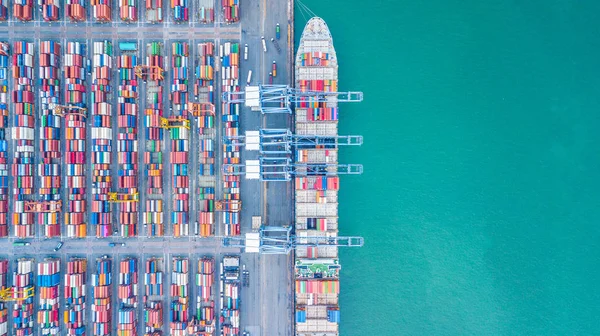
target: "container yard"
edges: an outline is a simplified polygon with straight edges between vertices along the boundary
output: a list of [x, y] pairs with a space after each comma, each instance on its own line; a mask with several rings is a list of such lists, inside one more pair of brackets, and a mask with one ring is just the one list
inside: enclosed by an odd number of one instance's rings
[[[272, 118], [250, 110], [243, 102], [224, 103], [223, 92], [241, 92], [240, 73], [253, 72], [252, 83], [263, 83], [266, 73], [276, 70], [277, 82], [290, 81], [291, 60], [271, 47], [264, 55], [259, 37], [274, 38], [276, 22], [288, 22], [287, 3], [276, 1], [269, 5], [263, 31], [256, 22], [264, 4], [239, 1], [175, 0], [165, 3], [160, 0], [137, 1], [23, 0], [0, 3], [0, 71], [0, 247], [7, 250], [0, 258], [0, 287], [11, 300], [0, 300], [0, 335], [72, 335], [125, 336], [194, 335], [291, 334], [292, 304], [287, 300], [270, 301], [270, 294], [286, 291], [293, 296], [295, 283], [283, 276], [292, 269], [282, 258], [275, 262], [224, 244], [224, 238], [241, 239], [262, 226], [249, 224], [252, 216], [263, 216], [262, 224], [292, 225], [291, 202], [281, 195], [281, 186], [246, 180], [241, 189], [242, 176], [224, 174], [223, 164], [244, 164], [245, 159], [255, 159], [240, 144], [224, 141], [224, 136], [240, 136], [259, 127], [289, 127], [290, 118]], [[295, 193], [292, 182], [326, 191], [319, 199], [330, 200], [328, 192], [340, 184], [336, 179], [299, 179], [282, 186]], [[329, 228], [337, 222], [310, 220], [310, 227]], [[280, 47], [289, 47], [286, 37], [286, 26], [281, 26]], [[250, 46], [242, 62], [240, 46]], [[276, 276], [266, 276], [267, 270], [276, 270]], [[303, 151], [290, 154], [303, 158]]]

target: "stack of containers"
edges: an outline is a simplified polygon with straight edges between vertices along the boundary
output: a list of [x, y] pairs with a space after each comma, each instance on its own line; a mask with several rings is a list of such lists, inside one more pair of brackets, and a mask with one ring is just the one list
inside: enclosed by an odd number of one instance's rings
[[189, 20], [189, 16], [188, 0], [171, 0], [171, 8], [173, 12], [174, 20], [177, 23], [186, 22]]
[[[0, 336], [8, 336], [8, 306], [6, 302], [0, 302]], [[4, 290], [8, 289], [8, 276], [9, 268], [8, 270], [9, 265], [8, 260], [4, 259], [0, 259], [0, 290]]]
[[[189, 130], [185, 128], [175, 128], [170, 130], [171, 146], [170, 161], [172, 165], [173, 176], [172, 180], [173, 192], [173, 199], [171, 220], [173, 225], [173, 237], [189, 236], [189, 184], [188, 167], [189, 145]], [[187, 84], [189, 45], [184, 42], [176, 42], [172, 44], [172, 55], [173, 81], [171, 84], [171, 99], [173, 116], [177, 118], [183, 118], [187, 119], [187, 112], [186, 108], [188, 100]]]
[[202, 23], [210, 23], [214, 22], [214, 0], [199, 0], [198, 8], [198, 12], [199, 22]]
[[67, 273], [65, 274], [64, 291], [65, 302], [64, 321], [67, 331], [67, 335], [72, 336], [78, 336], [85, 335], [86, 325], [85, 327], [86, 317], [85, 311], [86, 299], [86, 281], [87, 259], [79, 258], [72, 258], [67, 264]]
[[59, 18], [60, 0], [38, 0], [38, 4], [41, 8], [42, 15], [44, 21], [48, 22], [57, 21]]
[[86, 7], [85, 0], [66, 0], [65, 15], [73, 22], [82, 22], [86, 20]]
[[[13, 323], [12, 330], [14, 335], [21, 336], [28, 336], [33, 335], [34, 317], [34, 309], [33, 305], [34, 299], [34, 295], [24, 300], [15, 301], [13, 308], [12, 319]], [[33, 259], [25, 258], [17, 260], [15, 270], [13, 273], [13, 286], [15, 293], [28, 293], [34, 289], [34, 263]], [[13, 298], [22, 298], [26, 295], [20, 294], [15, 294]]]
[[[54, 114], [53, 105], [60, 104], [59, 94], [60, 90], [59, 72], [61, 47], [57, 42], [49, 41], [40, 41], [39, 68], [39, 92], [41, 107], [40, 130], [40, 146], [43, 160], [38, 164], [38, 173], [40, 177], [40, 185], [39, 194], [43, 201], [60, 201], [61, 181], [61, 172], [60, 159], [61, 155], [60, 144], [60, 134], [61, 122], [60, 117]], [[42, 234], [46, 237], [60, 236], [59, 212], [43, 212], [37, 214], [38, 222], [42, 227]]]
[[111, 43], [107, 41], [93, 43], [93, 64], [92, 79], [91, 102], [92, 130], [91, 134], [92, 148], [92, 206], [91, 223], [96, 226], [96, 237], [107, 237], [111, 235], [111, 229], [112, 225], [110, 204], [108, 200], [108, 194], [112, 188], [110, 167], [112, 146], [112, 114], [110, 100], [110, 88], [113, 49]]
[[[146, 130], [146, 151], [144, 154], [144, 161], [147, 174], [146, 178], [148, 187], [146, 191], [147, 198], [144, 216], [144, 224], [149, 226], [148, 236], [164, 236], [163, 191], [163, 155], [162, 151], [164, 130], [161, 126], [161, 118], [163, 118], [163, 90], [161, 81], [159, 78], [160, 70], [154, 68], [150, 68], [149, 73], [144, 74], [144, 78], [147, 84], [146, 90], [147, 94], [147, 99], [144, 119]], [[162, 43], [157, 42], [147, 43], [146, 64], [150, 66], [156, 66], [163, 70]]]
[[196, 275], [196, 282], [198, 293], [196, 299], [196, 313], [195, 318], [198, 322], [198, 332], [203, 332], [207, 335], [212, 335], [215, 330], [214, 325], [215, 325], [214, 302], [213, 294], [214, 274], [214, 259], [209, 257], [205, 257], [198, 261], [198, 272]]
[[13, 206], [13, 217], [12, 221], [15, 226], [15, 236], [21, 238], [34, 236], [34, 213], [25, 212], [25, 201], [32, 199], [33, 189], [34, 135], [34, 126], [35, 118], [34, 103], [35, 99], [34, 92], [34, 83], [33, 58], [34, 44], [19, 41], [14, 43], [12, 75], [14, 79], [13, 88], [14, 116], [15, 114], [14, 126], [11, 130], [15, 150], [12, 168], [14, 201]]
[[0, 237], [8, 237], [8, 197], [9, 192], [8, 183], [8, 173], [9, 175], [7, 156], [7, 146], [8, 112], [9, 93], [8, 88], [8, 69], [9, 65], [8, 46], [7, 42], [0, 42]]
[[[117, 151], [118, 175], [117, 186], [118, 192], [131, 195], [132, 194], [138, 193], [138, 129], [137, 125], [138, 111], [137, 101], [138, 97], [138, 83], [136, 78], [134, 68], [138, 65], [137, 54], [137, 50], [133, 51], [122, 51], [122, 53], [117, 59], [117, 66], [119, 70], [118, 103], [118, 120]], [[129, 237], [137, 235], [137, 230], [139, 207], [139, 202], [126, 202], [118, 204], [122, 236]]]
[[222, 335], [235, 336], [239, 335], [239, 309], [240, 305], [239, 288], [240, 281], [239, 274], [239, 257], [225, 256], [220, 266], [221, 279], [220, 280], [220, 301], [221, 312], [220, 320]]
[[[85, 174], [86, 154], [86, 118], [79, 114], [67, 113], [65, 117], [66, 142], [65, 146], [67, 194], [67, 212], [64, 217], [68, 238], [84, 238], [87, 234], [87, 228], [85, 214], [87, 204], [85, 199], [86, 191], [86, 178]], [[86, 108], [85, 57], [85, 44], [77, 42], [68, 42], [64, 59], [65, 87], [65, 105]]]
[[[198, 184], [198, 196], [199, 201], [198, 210], [198, 219], [200, 235], [204, 238], [214, 234], [215, 215], [214, 210], [216, 180], [215, 169], [215, 139], [216, 135], [215, 124], [215, 115], [210, 113], [204, 113], [197, 117], [199, 133], [199, 144], [198, 149], [199, 153]], [[210, 42], [207, 42], [198, 44], [198, 55], [195, 72], [196, 79], [194, 87], [194, 93], [199, 102], [206, 104], [215, 104], [214, 93], [214, 43]]]
[[189, 262], [187, 258], [174, 257], [172, 261], [172, 274], [170, 295], [174, 299], [171, 303], [170, 324], [170, 335], [175, 336], [184, 336], [188, 334], [186, 332], [188, 319], [189, 301], [189, 274], [188, 270]]
[[92, 275], [93, 299], [91, 307], [93, 328], [92, 335], [97, 336], [106, 336], [111, 335], [112, 327], [112, 307], [111, 303], [112, 291], [112, 263], [111, 259], [105, 258], [99, 258], [96, 262], [96, 272]]
[[150, 258], [145, 262], [144, 286], [144, 297], [145, 307], [144, 311], [145, 335], [161, 335], [163, 326], [163, 296], [164, 292], [163, 283], [163, 263], [162, 259], [154, 258]]
[[37, 288], [39, 300], [39, 305], [37, 311], [38, 321], [41, 330], [40, 335], [58, 335], [60, 331], [59, 326], [59, 306], [60, 300], [59, 296], [60, 276], [60, 259], [54, 258], [48, 258], [38, 264], [37, 271]]
[[[219, 51], [223, 58], [222, 65], [222, 92], [236, 92], [240, 91], [239, 82], [239, 44], [228, 42], [221, 46]], [[222, 119], [224, 126], [224, 134], [227, 136], [238, 136], [239, 130], [240, 104], [223, 103], [222, 108]], [[233, 175], [223, 175], [223, 183], [224, 199], [227, 201], [240, 200], [240, 185], [241, 177]], [[236, 236], [240, 234], [240, 221], [238, 212], [225, 211], [223, 217], [223, 222], [225, 226], [225, 235], [230, 236]], [[240, 146], [236, 144], [223, 144], [223, 164], [240, 164]]]
[[3, 22], [8, 20], [8, 0], [0, 0], [0, 22]]
[[112, 20], [111, 11], [112, 11], [111, 4], [112, 0], [91, 0], [92, 10], [92, 15], [94, 19], [98, 22], [109, 22]]
[[137, 14], [137, 0], [118, 0], [120, 16], [120, 19], [125, 22], [129, 23], [133, 22], [137, 22], [138, 19]]
[[230, 23], [238, 22], [240, 18], [239, 11], [240, 7], [239, 6], [239, 0], [221, 0], [223, 9], [223, 14], [225, 22]]
[[13, 5], [13, 17], [21, 21], [25, 22], [33, 20], [33, 0], [14, 0]]
[[119, 269], [119, 278], [118, 295], [119, 301], [117, 336], [137, 336], [137, 314], [138, 276], [138, 262], [137, 258], [127, 257], [120, 262]]
[[163, 14], [162, 9], [163, 3], [162, 5], [162, 0], [145, 0], [146, 2], [146, 18], [148, 22], [153, 23], [158, 23], [163, 21]]

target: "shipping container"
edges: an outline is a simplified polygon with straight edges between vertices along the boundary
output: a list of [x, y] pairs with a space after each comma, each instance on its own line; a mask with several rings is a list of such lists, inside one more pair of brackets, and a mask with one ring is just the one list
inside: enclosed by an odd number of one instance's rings
[[63, 319], [68, 336], [81, 336], [86, 334], [86, 285], [87, 259], [83, 258], [79, 258], [71, 257], [67, 264], [64, 282], [64, 292], [65, 306]]
[[39, 335], [58, 335], [60, 331], [59, 315], [60, 301], [60, 259], [54, 258], [47, 258], [37, 264], [37, 276], [36, 280], [39, 303], [37, 310], [37, 321], [40, 328]]

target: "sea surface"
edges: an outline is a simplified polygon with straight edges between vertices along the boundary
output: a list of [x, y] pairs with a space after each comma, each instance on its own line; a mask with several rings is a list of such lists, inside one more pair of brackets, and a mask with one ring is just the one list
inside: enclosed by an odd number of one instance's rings
[[[302, 0], [312, 11], [326, 20], [333, 34], [339, 62], [340, 90], [363, 90], [365, 102], [340, 106], [340, 133], [364, 135], [364, 146], [342, 150], [340, 162], [364, 164], [365, 174], [341, 178], [340, 235], [363, 235], [365, 247], [339, 251], [342, 263], [341, 302], [341, 335], [600, 335], [600, 1], [544, 0], [511, 1], [449, 0], [409, 1], [375, 0]], [[296, 5], [296, 44], [307, 20]]]

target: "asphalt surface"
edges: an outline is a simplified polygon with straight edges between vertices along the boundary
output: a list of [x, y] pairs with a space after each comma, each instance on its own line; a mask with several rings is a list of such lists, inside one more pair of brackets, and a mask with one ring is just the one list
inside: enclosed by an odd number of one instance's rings
[[[53, 23], [40, 22], [41, 13], [34, 10], [34, 21], [25, 24], [12, 19], [0, 25], [0, 41], [11, 42], [21, 40], [35, 43], [35, 70], [37, 74], [38, 41], [47, 39], [59, 42], [64, 47], [68, 41], [86, 42], [88, 57], [92, 55], [92, 42], [106, 40], [113, 42], [114, 57], [119, 56], [118, 41], [138, 41], [138, 54], [140, 63], [145, 63], [145, 45], [152, 41], [163, 41], [165, 56], [171, 57], [170, 44], [175, 41], [190, 43], [188, 92], [193, 92], [193, 67], [197, 44], [202, 41], [213, 41], [218, 45], [225, 42], [239, 42], [241, 47], [240, 85], [244, 90], [248, 69], [253, 71], [252, 85], [268, 82], [273, 60], [277, 63], [277, 77], [272, 81], [276, 84], [291, 84], [291, 62], [288, 49], [288, 27], [293, 23], [289, 19], [290, 4], [286, 1], [251, 1], [241, 0], [241, 23], [225, 24], [219, 6], [215, 8], [215, 24], [199, 24], [191, 14], [191, 23], [179, 24], [173, 22], [171, 10], [165, 3], [163, 24], [154, 24], [143, 22], [129, 24], [118, 21], [118, 7], [113, 5], [113, 23], [70, 23], [64, 17], [64, 7], [60, 11], [61, 21]], [[170, 274], [170, 259], [175, 256], [190, 257], [190, 279], [195, 270], [198, 259], [204, 256], [213, 256], [218, 264], [225, 254], [240, 254], [240, 249], [221, 247], [220, 237], [223, 232], [221, 217], [217, 217], [216, 237], [207, 238], [191, 237], [173, 238], [169, 213], [171, 202], [171, 169], [167, 159], [164, 172], [165, 237], [148, 238], [140, 219], [137, 238], [123, 238], [119, 236], [103, 239], [95, 239], [95, 227], [88, 224], [88, 237], [84, 239], [53, 238], [44, 240], [40, 235], [40, 229], [36, 227], [36, 238], [28, 239], [32, 246], [16, 247], [11, 244], [18, 239], [12, 238], [0, 240], [1, 257], [11, 259], [11, 269], [16, 258], [28, 256], [39, 261], [50, 256], [62, 258], [63, 272], [69, 257], [88, 257], [88, 285], [94, 271], [96, 259], [106, 254], [114, 260], [113, 271], [115, 277], [117, 262], [127, 256], [140, 258], [139, 271], [143, 271], [143, 260], [152, 257], [164, 258], [164, 275]], [[241, 330], [247, 330], [253, 335], [292, 335], [293, 306], [292, 257], [284, 255], [262, 255], [241, 253], [241, 261], [250, 274], [249, 287], [241, 287]], [[243, 179], [241, 186], [242, 209], [241, 216], [242, 234], [251, 231], [251, 216], [261, 216], [265, 225], [292, 225], [292, 183], [278, 182], [267, 183]], [[243, 108], [240, 132], [262, 128], [287, 128], [291, 126], [291, 115], [264, 115]], [[194, 167], [197, 160], [197, 150], [190, 150], [190, 234], [193, 235], [193, 223], [196, 217], [196, 185]], [[143, 129], [138, 130], [138, 145], [140, 160], [140, 217], [143, 211], [146, 185], [143, 173], [142, 154], [145, 148]], [[116, 116], [118, 71], [113, 58], [112, 87], [113, 116]], [[143, 109], [145, 105], [145, 83], [139, 85], [140, 96], [138, 101], [139, 113], [138, 127], [143, 127]], [[164, 85], [165, 115], [170, 115], [168, 98], [171, 63], [168, 65]], [[116, 148], [117, 122], [113, 119], [113, 163], [111, 173], [117, 174]], [[139, 282], [138, 321], [141, 333], [143, 325], [142, 283]], [[281, 25], [280, 54], [269, 40], [275, 37], [276, 22]], [[221, 118], [217, 118], [216, 127], [217, 153], [220, 153], [222, 130]], [[196, 123], [192, 121], [190, 149], [197, 144]], [[217, 165], [217, 199], [222, 195], [220, 165]], [[215, 77], [215, 97], [220, 97], [220, 72]], [[88, 305], [86, 314], [88, 332], [91, 333], [91, 310]], [[164, 156], [169, 153], [169, 136], [165, 130]], [[258, 153], [242, 152], [242, 160], [256, 158]], [[243, 60], [243, 48], [246, 43], [249, 47], [249, 60]], [[108, 242], [126, 242], [126, 247], [109, 247]], [[268, 52], [262, 52], [261, 35], [266, 37]], [[61, 239], [66, 243], [57, 253], [52, 250]], [[145, 19], [145, 10], [141, 5], [138, 9], [139, 20]], [[113, 328], [116, 332], [117, 310], [113, 308]], [[113, 208], [113, 221], [117, 224], [118, 212], [116, 204]], [[87, 303], [91, 302], [92, 288], [87, 285]], [[64, 160], [61, 165], [63, 187], [66, 174]], [[190, 282], [190, 296], [196, 295], [195, 283]], [[117, 301], [116, 290], [117, 281], [114, 277], [113, 303]], [[166, 304], [164, 332], [167, 332], [168, 308]], [[87, 131], [86, 147], [91, 148], [90, 131]], [[8, 134], [9, 146], [8, 160], [12, 160], [10, 134]], [[88, 161], [87, 180], [91, 182], [91, 165]], [[91, 186], [87, 185], [87, 199], [91, 200]], [[170, 301], [168, 290], [165, 290], [165, 303]], [[170, 275], [165, 279], [165, 289], [170, 283]], [[39, 133], [36, 127], [36, 151], [38, 144]], [[61, 335], [67, 331], [61, 321]], [[92, 77], [87, 77], [88, 93]], [[197, 2], [191, 1], [191, 13]], [[190, 304], [191, 314], [195, 309], [195, 304]], [[61, 86], [64, 82], [64, 75], [61, 71]], [[9, 80], [9, 92], [14, 88]], [[215, 162], [222, 162], [220, 154]], [[214, 293], [218, 305], [218, 292]], [[91, 18], [91, 7], [87, 16]]]

